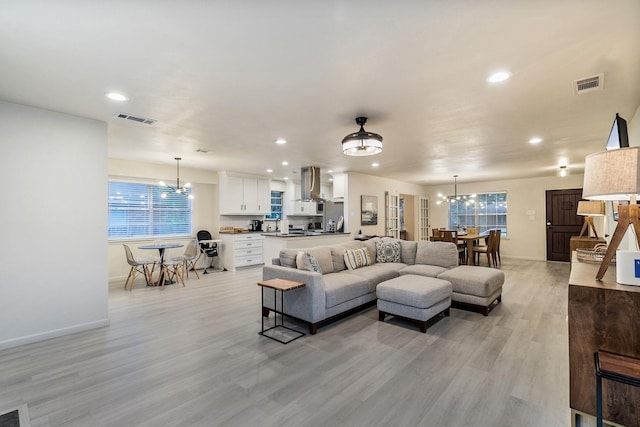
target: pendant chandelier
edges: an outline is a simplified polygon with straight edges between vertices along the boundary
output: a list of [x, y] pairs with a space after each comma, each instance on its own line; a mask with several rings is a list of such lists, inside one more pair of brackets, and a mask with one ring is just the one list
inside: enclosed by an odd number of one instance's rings
[[350, 156], [365, 156], [379, 154], [382, 150], [382, 144], [383, 138], [379, 134], [368, 132], [364, 130], [364, 125], [367, 121], [367, 117], [356, 117], [356, 123], [361, 126], [359, 131], [348, 135], [343, 138], [342, 143], [343, 153]]
[[466, 195], [458, 196], [457, 191], [457, 179], [458, 175], [454, 175], [454, 195], [444, 196], [442, 193], [438, 194], [438, 198], [441, 200], [437, 200], [436, 204], [441, 205], [443, 202], [448, 203], [454, 203], [463, 202], [469, 204], [475, 200], [475, 194], [470, 196]]
[[190, 199], [194, 199], [194, 196], [190, 193], [191, 183], [188, 182], [183, 185], [180, 184], [179, 169], [179, 162], [181, 159], [180, 157], [176, 157], [175, 159], [177, 163], [177, 171], [176, 186], [174, 187], [167, 184], [163, 181], [159, 181], [159, 185], [166, 188], [167, 191], [161, 193], [161, 198], [167, 198], [169, 194], [173, 193], [182, 195]]

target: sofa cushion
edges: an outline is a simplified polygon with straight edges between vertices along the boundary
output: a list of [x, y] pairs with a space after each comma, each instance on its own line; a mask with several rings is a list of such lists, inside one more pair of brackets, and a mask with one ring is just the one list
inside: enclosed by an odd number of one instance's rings
[[344, 256], [344, 263], [348, 270], [354, 270], [361, 267], [372, 265], [372, 260], [368, 251], [366, 247], [354, 250], [350, 249], [346, 249]]
[[376, 262], [380, 263], [395, 262], [401, 262], [401, 247], [399, 241], [388, 241], [386, 242], [382, 241], [376, 243], [376, 249], [377, 253]]
[[406, 275], [385, 282], [379, 285], [376, 291], [379, 299], [396, 303], [412, 307], [427, 308], [451, 297], [452, 291], [452, 286], [450, 282], [443, 280], [422, 276]]
[[380, 237], [376, 237], [371, 239], [370, 239], [363, 242], [365, 247], [367, 247], [368, 250], [375, 264], [377, 256], [376, 243], [381, 241]]
[[460, 266], [446, 271], [438, 275], [438, 278], [451, 282], [453, 286], [453, 291], [457, 293], [486, 297], [493, 294], [503, 286], [505, 278], [504, 272], [493, 268], [476, 266]]
[[323, 274], [332, 273], [334, 272], [332, 259], [330, 246], [319, 246], [315, 247], [306, 249], [308, 253], [314, 256]]
[[296, 249], [284, 249], [279, 252], [280, 265], [286, 267], [293, 268], [297, 268], [296, 258], [298, 250]]
[[377, 286], [384, 281], [399, 277], [399, 274], [397, 270], [393, 268], [388, 268], [378, 267], [387, 264], [378, 264], [371, 266], [367, 266], [354, 270], [344, 272], [343, 274], [351, 274], [356, 275], [366, 280], [369, 285], [369, 292], [375, 291]]
[[[347, 249], [359, 249], [365, 247], [364, 243], [361, 241], [352, 241], [336, 245], [330, 247], [331, 251], [334, 272], [342, 271], [347, 269], [345, 265], [344, 255]], [[371, 256], [371, 252], [369, 251], [369, 252]]]
[[401, 259], [403, 263], [411, 265], [415, 264], [417, 247], [417, 241], [410, 241], [400, 240], [401, 250]]
[[416, 264], [414, 265], [408, 265], [404, 268], [399, 271], [400, 275], [409, 275], [407, 274], [431, 277], [436, 278], [440, 274], [448, 270], [443, 267], [436, 266], [430, 265]]
[[371, 293], [369, 282], [361, 276], [345, 272], [331, 273], [323, 275], [326, 303], [326, 307], [329, 308], [361, 296]]
[[415, 264], [421, 264], [432, 265], [447, 268], [452, 268], [458, 265], [458, 259], [459, 259], [457, 247], [454, 243], [446, 242], [440, 242], [418, 241], [417, 246]]

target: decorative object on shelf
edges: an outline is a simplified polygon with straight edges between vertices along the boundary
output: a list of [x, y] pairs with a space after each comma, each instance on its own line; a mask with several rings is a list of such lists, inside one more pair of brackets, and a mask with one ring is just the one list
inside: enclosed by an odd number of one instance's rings
[[176, 185], [177, 186], [173, 187], [167, 184], [163, 181], [159, 181], [159, 185], [167, 188], [168, 191], [161, 194], [161, 197], [164, 198], [168, 197], [168, 194], [171, 193], [180, 194], [190, 199], [194, 199], [194, 196], [190, 193], [191, 183], [188, 182], [181, 186], [180, 182], [179, 171], [179, 161], [182, 160], [180, 157], [175, 157], [177, 164], [177, 172]]
[[577, 215], [585, 216], [583, 226], [580, 233], [579, 237], [582, 237], [586, 232], [589, 237], [589, 228], [593, 233], [596, 238], [599, 237], [596, 230], [593, 220], [594, 216], [605, 216], [605, 203], [602, 201], [578, 201]]
[[382, 144], [383, 138], [379, 134], [368, 132], [364, 130], [364, 125], [367, 121], [367, 117], [356, 117], [356, 123], [361, 126], [359, 131], [348, 135], [343, 138], [342, 143], [343, 153], [352, 156], [363, 156], [374, 155], [382, 152]]
[[[577, 259], [582, 262], [597, 263], [601, 263], [604, 258], [606, 254], [607, 248], [607, 244], [597, 244], [592, 248], [578, 248], [575, 250], [576, 252]], [[616, 261], [615, 256], [609, 263], [615, 264]]]
[[599, 152], [589, 155], [585, 158], [585, 167], [583, 187], [583, 198], [594, 200], [630, 200], [630, 205], [619, 205], [618, 210], [619, 216], [617, 225], [604, 258], [596, 276], [596, 280], [602, 280], [610, 262], [613, 258], [619, 245], [630, 225], [633, 225], [637, 241], [640, 246], [640, 206], [636, 204], [636, 195], [640, 193], [640, 147], [631, 147]]
[[437, 200], [436, 204], [440, 205], [444, 202], [449, 203], [456, 203], [459, 201], [464, 202], [467, 204], [471, 203], [475, 201], [475, 194], [468, 196], [466, 195], [462, 196], [458, 196], [457, 191], [457, 179], [458, 175], [453, 175], [454, 179], [454, 195], [445, 196], [441, 193], [437, 196], [442, 200]]
[[378, 211], [378, 207], [377, 196], [369, 196], [361, 195], [361, 225], [377, 225]]

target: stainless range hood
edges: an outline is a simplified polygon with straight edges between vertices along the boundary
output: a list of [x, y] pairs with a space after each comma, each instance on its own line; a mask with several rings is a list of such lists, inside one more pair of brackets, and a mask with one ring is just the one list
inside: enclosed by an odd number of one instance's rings
[[310, 166], [301, 168], [301, 201], [322, 201], [321, 192], [320, 171], [320, 167]]

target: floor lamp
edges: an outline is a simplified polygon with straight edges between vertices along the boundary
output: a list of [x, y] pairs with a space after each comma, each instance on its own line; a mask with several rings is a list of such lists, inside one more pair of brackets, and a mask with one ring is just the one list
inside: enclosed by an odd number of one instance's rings
[[636, 195], [640, 193], [640, 147], [630, 147], [600, 152], [588, 155], [585, 160], [585, 167], [583, 187], [583, 198], [593, 200], [630, 200], [630, 205], [618, 205], [619, 216], [617, 225], [595, 279], [601, 280], [618, 247], [630, 225], [633, 225], [637, 241], [640, 246], [640, 206], [636, 204]]
[[584, 221], [579, 237], [581, 237], [586, 233], [586, 237], [590, 237], [589, 229], [593, 232], [595, 239], [599, 238], [598, 234], [593, 221], [594, 216], [605, 216], [605, 203], [602, 201], [578, 201], [577, 215], [585, 216]]

